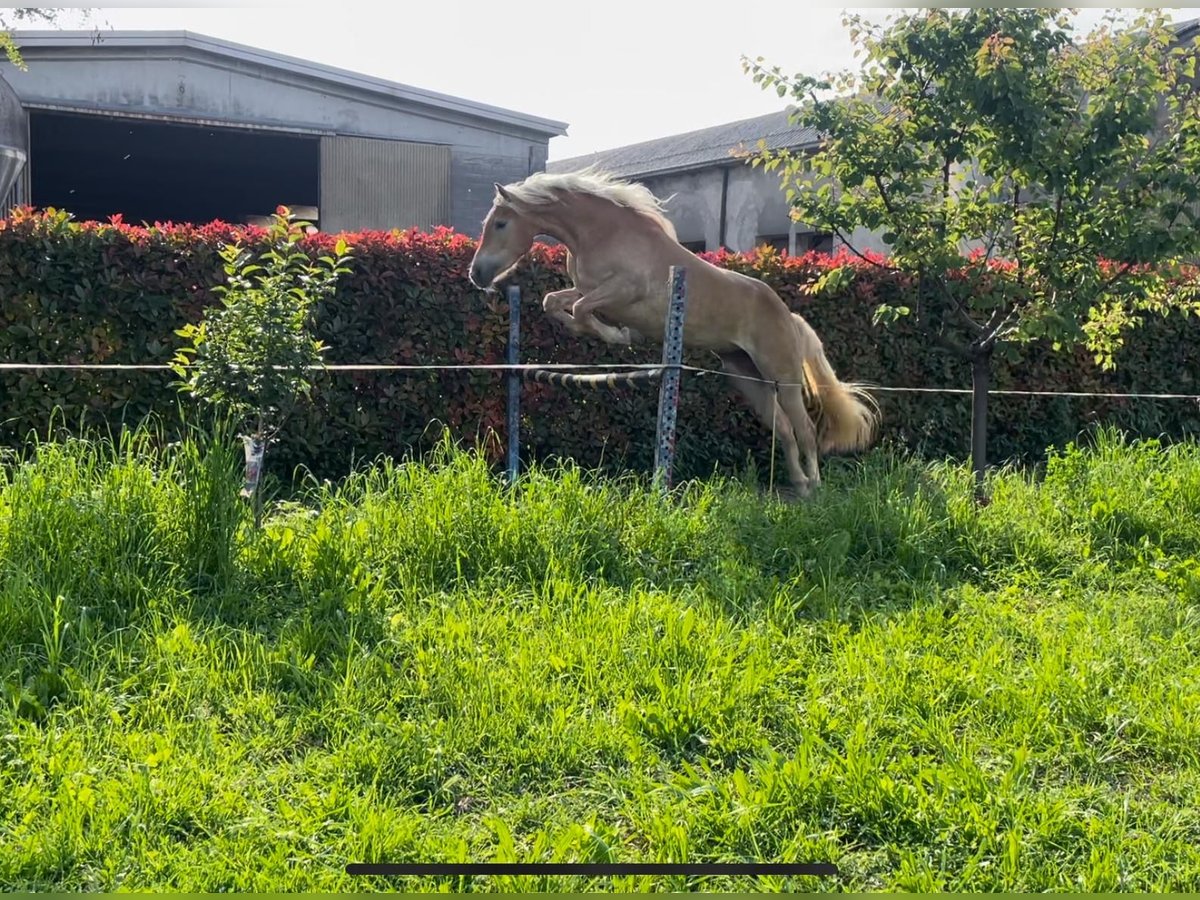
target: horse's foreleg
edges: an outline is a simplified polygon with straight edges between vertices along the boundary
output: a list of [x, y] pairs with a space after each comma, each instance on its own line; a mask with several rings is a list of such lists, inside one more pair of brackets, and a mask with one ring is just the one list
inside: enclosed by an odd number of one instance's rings
[[584, 295], [578, 289], [572, 288], [546, 294], [543, 300], [543, 309], [551, 317], [564, 324], [571, 333], [578, 336], [590, 334], [598, 337], [608, 343], [627, 346], [641, 339], [641, 335], [626, 327], [616, 327], [601, 321], [592, 315], [582, 319], [573, 315], [571, 310]]
[[581, 292], [574, 288], [547, 293], [543, 299], [543, 310], [548, 315], [565, 326], [569, 332], [576, 336], [582, 336], [588, 332], [573, 318], [569, 311], [570, 307], [582, 296]]
[[559, 311], [567, 311], [584, 295], [576, 287], [547, 293], [543, 299], [543, 310], [548, 313]]
[[599, 337], [607, 343], [622, 346], [629, 346], [642, 336], [627, 327], [617, 327], [606, 324], [593, 316], [582, 321], [572, 316], [572, 321]]
[[576, 320], [610, 343], [632, 344], [635, 340], [641, 340], [643, 336], [627, 327], [615, 327], [599, 320], [595, 314], [601, 310], [610, 318], [619, 320], [619, 311], [638, 299], [638, 294], [625, 280], [617, 278], [605, 282], [575, 300], [571, 308], [571, 314]]

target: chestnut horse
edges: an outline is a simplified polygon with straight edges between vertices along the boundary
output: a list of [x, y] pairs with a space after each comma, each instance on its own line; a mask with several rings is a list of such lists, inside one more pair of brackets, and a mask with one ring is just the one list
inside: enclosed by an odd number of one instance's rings
[[[507, 275], [531, 248], [537, 234], [548, 234], [566, 245], [571, 288], [546, 294], [542, 308], [575, 335], [594, 335], [609, 343], [628, 345], [639, 340], [662, 341], [669, 298], [670, 266], [686, 267], [687, 308], [684, 329], [684, 347], [716, 352], [731, 380], [769, 430], [773, 428], [784, 449], [790, 481], [799, 495], [807, 496], [820, 482], [818, 453], [863, 450], [873, 442], [878, 424], [878, 407], [860, 385], [839, 381], [814, 330], [763, 281], [710, 264], [682, 247], [657, 198], [645, 187], [590, 170], [559, 174], [538, 173], [518, 183], [495, 186], [495, 196], [470, 266], [470, 281], [478, 287], [489, 288]], [[805, 398], [816, 401], [818, 424], [810, 418]]]

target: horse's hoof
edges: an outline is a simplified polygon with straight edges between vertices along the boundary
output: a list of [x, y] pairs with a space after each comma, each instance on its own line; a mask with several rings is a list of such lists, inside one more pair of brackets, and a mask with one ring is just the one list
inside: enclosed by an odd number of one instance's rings
[[819, 485], [815, 485], [811, 482], [807, 482], [800, 484], [796, 484], [792, 486], [795, 497], [794, 503], [810, 499]]
[[790, 485], [778, 485], [773, 488], [763, 488], [762, 493], [763, 497], [775, 500], [783, 504], [790, 505], [800, 503], [808, 498], [810, 491], [808, 486]]

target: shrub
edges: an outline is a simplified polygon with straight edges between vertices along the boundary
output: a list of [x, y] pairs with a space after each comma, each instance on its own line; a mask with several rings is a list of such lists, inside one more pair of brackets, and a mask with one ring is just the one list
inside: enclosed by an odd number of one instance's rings
[[[18, 211], [0, 226], [0, 361], [168, 365], [178, 347], [177, 332], [220, 301], [213, 290], [224, 282], [221, 246], [238, 241], [251, 253], [265, 248], [266, 230], [214, 222], [206, 225], [73, 222], [61, 211]], [[441, 229], [307, 236], [299, 244], [314, 259], [334, 253], [339, 236], [351, 246], [355, 263], [316, 312], [316, 336], [326, 347], [325, 364], [503, 364], [509, 320], [502, 295], [476, 290], [465, 277], [474, 242], [463, 234]], [[273, 452], [281, 473], [303, 464], [319, 477], [334, 477], [375, 456], [427, 451], [441, 437], [437, 422], [468, 443], [496, 431], [487, 451], [499, 463], [503, 453], [506, 394], [503, 371], [327, 371], [313, 389], [311, 403], [297, 409]], [[967, 364], [934, 349], [901, 322], [887, 330], [871, 323], [880, 302], [916, 302], [911, 284], [864, 262], [853, 267], [853, 277], [813, 297], [810, 287], [826, 270], [847, 260], [812, 254], [791, 259], [766, 250], [750, 254], [705, 254], [712, 263], [764, 278], [816, 328], [840, 377], [887, 386], [969, 388]], [[584, 466], [652, 468], [657, 392], [653, 387], [591, 393], [526, 382], [522, 392], [522, 459], [572, 457]], [[0, 370], [0, 439], [12, 444], [45, 429], [56, 407], [67, 426], [132, 423], [154, 413], [169, 431], [180, 418], [172, 371]], [[1058, 354], [1040, 343], [996, 362], [996, 389], [1197, 392], [1200, 352], [1196, 322], [1173, 316], [1147, 318], [1121, 348], [1117, 373], [1103, 374], [1083, 351]], [[992, 459], [1039, 459], [1048, 445], [1063, 444], [1092, 422], [1106, 421], [1140, 434], [1180, 436], [1200, 427], [1200, 409], [1185, 401], [1003, 397], [993, 400]], [[750, 452], [764, 469], [771, 438], [721, 377], [684, 374], [676, 467], [681, 478], [743, 466]], [[565, 336], [541, 313], [541, 296], [566, 284], [563, 247], [538, 244], [514, 276], [522, 295], [522, 362], [619, 363], [659, 361], [657, 347], [617, 348]], [[968, 395], [881, 393], [886, 439], [933, 456], [966, 456], [970, 401]], [[711, 353], [688, 353], [686, 363], [717, 369]]]
[[171, 365], [181, 379], [177, 386], [194, 397], [222, 408], [242, 427], [246, 450], [246, 493], [255, 500], [256, 524], [260, 522], [261, 496], [258, 486], [264, 453], [298, 403], [310, 396], [316, 371], [321, 367], [325, 346], [311, 334], [314, 307], [333, 293], [338, 276], [346, 271], [348, 246], [340, 239], [334, 249], [337, 256], [322, 256], [315, 263], [299, 245], [308, 223], [295, 221], [289, 209], [278, 207], [268, 230], [268, 246], [260, 256], [253, 255], [236, 243], [225, 244], [220, 253], [228, 283], [213, 289], [221, 295], [222, 305], [205, 309], [201, 322], [184, 325], [177, 333], [191, 343], [179, 349]]

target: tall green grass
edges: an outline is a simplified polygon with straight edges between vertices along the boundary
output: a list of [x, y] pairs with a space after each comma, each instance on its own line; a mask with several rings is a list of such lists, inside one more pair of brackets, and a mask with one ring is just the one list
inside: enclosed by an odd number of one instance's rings
[[[860, 463], [830, 463], [820, 495], [806, 504], [778, 505], [737, 480], [688, 485], [666, 501], [639, 478], [603, 482], [568, 466], [533, 471], [512, 489], [497, 482], [478, 455], [447, 449], [426, 464], [381, 463], [337, 485], [311, 483], [271, 508], [262, 531], [239, 496], [240, 447], [201, 435], [167, 448], [143, 431], [111, 441], [40, 443], [5, 464], [0, 491], [0, 885], [35, 890], [674, 890], [1200, 890], [1200, 447], [1126, 442], [1113, 433], [1054, 457], [1038, 480], [1012, 471], [995, 476], [990, 507], [975, 508], [969, 471], [874, 454]], [[349, 879], [347, 861], [835, 861], [839, 879]]]

